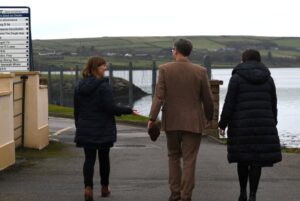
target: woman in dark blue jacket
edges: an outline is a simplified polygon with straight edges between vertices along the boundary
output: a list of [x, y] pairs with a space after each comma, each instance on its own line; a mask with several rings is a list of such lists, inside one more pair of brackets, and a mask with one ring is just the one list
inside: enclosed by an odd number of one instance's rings
[[75, 141], [77, 147], [84, 147], [85, 159], [83, 168], [85, 191], [85, 201], [93, 201], [93, 178], [94, 168], [97, 152], [98, 152], [102, 190], [101, 191], [102, 197], [106, 197], [110, 195], [110, 191], [108, 187], [109, 183], [110, 164], [109, 157], [110, 149], [116, 141], [116, 125], [114, 115], [131, 114], [136, 114], [136, 112], [130, 108], [116, 105], [113, 100], [112, 89], [107, 78], [103, 77], [106, 69], [106, 61], [100, 57], [91, 57], [88, 61], [82, 72], [83, 78], [75, 88], [74, 99], [74, 113], [76, 130]]
[[247, 201], [247, 185], [249, 177], [250, 189], [250, 194], [249, 201], [256, 201], [256, 194], [261, 174], [261, 167], [270, 166], [282, 160], [280, 143], [276, 126], [277, 124], [277, 101], [275, 85], [268, 68], [261, 62], [261, 58], [259, 52], [255, 50], [247, 50], [242, 55], [242, 62], [233, 70], [223, 108], [219, 125], [221, 135], [224, 135], [225, 128], [228, 127], [228, 159], [229, 163], [238, 162], [238, 173], [240, 185], [240, 194], [239, 201]]

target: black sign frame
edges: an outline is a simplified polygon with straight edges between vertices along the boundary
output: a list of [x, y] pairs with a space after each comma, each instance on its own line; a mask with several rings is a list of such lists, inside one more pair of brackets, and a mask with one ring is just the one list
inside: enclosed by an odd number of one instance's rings
[[[28, 37], [29, 47], [29, 53], [28, 51], [29, 57], [28, 57], [29, 59], [29, 69], [27, 70], [32, 71], [36, 70], [35, 69], [34, 67], [33, 56], [32, 39], [31, 24], [31, 11], [30, 7], [26, 6], [0, 6], [0, 9], [28, 9], [28, 19], [29, 17], [28, 24], [28, 35], [29, 39]], [[6, 72], [4, 71], [0, 71], [1, 72]], [[13, 72], [15, 71], [10, 71]]]

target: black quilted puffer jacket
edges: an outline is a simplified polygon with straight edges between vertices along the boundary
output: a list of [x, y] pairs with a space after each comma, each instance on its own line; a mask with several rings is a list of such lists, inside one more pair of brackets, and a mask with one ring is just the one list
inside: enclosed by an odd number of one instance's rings
[[94, 78], [96, 77], [88, 77], [81, 80], [75, 89], [74, 98], [74, 113], [76, 129], [75, 141], [78, 147], [96, 147], [107, 144], [113, 144], [116, 140], [116, 125], [114, 116], [124, 114], [132, 114], [132, 109], [128, 107], [119, 106], [114, 103], [111, 87], [107, 78], [99, 79]]
[[280, 141], [278, 136], [278, 132], [276, 127], [277, 123], [277, 101], [276, 90], [274, 82], [267, 67], [263, 63], [255, 61], [247, 61], [234, 68], [229, 84], [228, 89], [220, 119], [219, 126], [222, 130], [228, 127], [228, 162], [241, 162], [263, 164], [273, 164], [282, 160]]

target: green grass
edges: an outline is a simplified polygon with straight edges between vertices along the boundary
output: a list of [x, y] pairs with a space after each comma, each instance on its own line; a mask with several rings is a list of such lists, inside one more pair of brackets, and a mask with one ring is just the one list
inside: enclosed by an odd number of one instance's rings
[[[33, 40], [33, 49], [36, 51], [46, 50], [47, 51], [51, 50], [62, 51], [66, 51], [75, 52], [79, 46], [84, 46], [87, 48], [94, 46], [98, 50], [109, 50], [132, 49], [143, 49], [147, 50], [158, 51], [162, 48], [171, 48], [175, 39], [179, 37], [108, 37], [101, 38], [89, 38], [77, 39], [43, 40]], [[214, 49], [218, 48], [223, 47], [223, 45], [211, 40], [207, 37], [203, 36], [196, 37], [195, 36], [191, 37], [187, 37], [194, 43], [194, 49]]]
[[[68, 51], [75, 52], [78, 47], [83, 46], [87, 48], [94, 46], [98, 50], [111, 50], [130, 49], [132, 48], [136, 50], [136, 48], [153, 48], [153, 50], [164, 48], [171, 48], [175, 39], [180, 37], [103, 37], [101, 38], [93, 38], [71, 39], [38, 40], [33, 40], [33, 46], [34, 50], [45, 50]], [[243, 36], [185, 36], [193, 42], [195, 49], [216, 49], [224, 47], [224, 43], [237, 42], [241, 42], [260, 43], [263, 41], [268, 41], [273, 42], [280, 46], [285, 47], [300, 47], [300, 38], [283, 38], [265, 37]]]
[[[46, 65], [50, 63], [53, 65], [58, 66], [63, 65], [64, 70], [65, 69], [72, 69], [74, 70], [76, 65], [78, 65], [80, 70], [81, 69], [85, 66], [85, 64], [88, 59], [88, 57], [72, 56], [65, 56], [63, 60], [51, 60], [45, 59], [41, 60], [39, 67], [40, 66]], [[133, 58], [127, 58], [109, 57], [104, 58], [109, 62], [113, 64], [113, 66], [126, 67], [128, 67], [130, 60], [132, 63], [134, 68], [143, 68], [148, 67], [150, 70], [152, 66], [152, 60], [148, 59], [140, 58], [141, 59]], [[157, 65], [164, 63], [165, 63], [171, 60], [171, 56], [169, 59], [167, 58], [156, 60]]]
[[[293, 58], [300, 57], [300, 51], [296, 51], [282, 50], [272, 50], [271, 53], [272, 53], [272, 57], [275, 58]], [[262, 56], [267, 56], [269, 51], [267, 50], [263, 50], [261, 51], [260, 52]]]
[[93, 38], [71, 39], [65, 39], [43, 40], [34, 40], [33, 43], [33, 49], [36, 50], [50, 50], [57, 49], [59, 46], [59, 51], [68, 51], [75, 52], [77, 48], [81, 46], [85, 46], [87, 48], [91, 47], [89, 46], [94, 46], [95, 48], [99, 50], [116, 49], [119, 47], [126, 47], [131, 45], [132, 43], [123, 38], [118, 38], [116, 37], [112, 38], [108, 38], [105, 37], [101, 38]]
[[291, 58], [300, 57], [300, 51], [297, 52], [293, 51], [272, 51], [272, 56], [275, 57], [287, 58]]
[[300, 48], [300, 38], [279, 38], [281, 39], [276, 39], [273, 41], [279, 45], [279, 46], [286, 47], [291, 47]]
[[[75, 65], [79, 65], [81, 69], [85, 64], [89, 56], [64, 56], [63, 59], [53, 59], [42, 56], [38, 56], [37, 52], [44, 51], [69, 52], [77, 52], [78, 48], [84, 46], [87, 50], [93, 46], [95, 50], [101, 53], [106, 53], [110, 52], [119, 53], [147, 53], [151, 55], [161, 56], [163, 53], [164, 58], [156, 58], [157, 63], [163, 63], [172, 60], [171, 55], [165, 51], [171, 48], [175, 39], [180, 38], [180, 37], [170, 37], [113, 37], [91, 38], [72, 39], [38, 40], [33, 40], [34, 59], [35, 65], [41, 67], [51, 65], [59, 66], [62, 65], [67, 69], [74, 68]], [[223, 48], [227, 45], [233, 44], [234, 45], [240, 44], [245, 48], [252, 45], [259, 45], [267, 42], [268, 43], [278, 45], [279, 51], [272, 50], [272, 57], [279, 59], [292, 59], [289, 61], [284, 61], [289, 66], [300, 66], [294, 62], [295, 58], [300, 56], [300, 50], [295, 49], [300, 47], [300, 38], [265, 37], [243, 36], [184, 36], [192, 41], [195, 52], [201, 52], [206, 54], [206, 50], [211, 51], [215, 51]], [[129, 58], [104, 56], [107, 61], [119, 66], [127, 66], [129, 61], [133, 61], [134, 67], [148, 67], [151, 62], [150, 58], [135, 57]], [[259, 49], [263, 56], [267, 56], [269, 49], [267, 48]], [[225, 66], [223, 65], [217, 65], [224, 60], [217, 58], [212, 62], [218, 66]]]
[[101, 38], [93, 38], [71, 39], [67, 39], [45, 40], [34, 40], [33, 43], [34, 50], [51, 50], [59, 48], [60, 51], [70, 51], [75, 52], [78, 47], [83, 46], [87, 48], [94, 46], [98, 50], [118, 50], [124, 48], [126, 49], [131, 48], [155, 48], [152, 50], [158, 50], [158, 48], [165, 47], [167, 43], [163, 44], [167, 41], [169, 41], [167, 47], [171, 47], [173, 39], [161, 37], [146, 37], [148, 38], [142, 37], [103, 37]]
[[191, 40], [193, 44], [193, 47], [196, 49], [201, 49], [216, 50], [224, 47], [225, 46], [221, 44], [212, 40], [203, 38], [194, 39], [192, 38]]
[[38, 160], [42, 160], [50, 158], [59, 157], [68, 157], [72, 156], [72, 153], [65, 150], [71, 145], [64, 144], [59, 142], [51, 141], [50, 141], [48, 146], [41, 150], [34, 149], [21, 147], [16, 149], [16, 164], [15, 164], [9, 168], [6, 169], [1, 172], [2, 173], [14, 172], [19, 171], [25, 168], [29, 168], [34, 166]]
[[224, 44], [230, 42], [235, 42], [239, 41], [244, 42], [259, 43], [260, 41], [261, 40], [266, 38], [259, 37], [237, 36], [218, 36], [216, 37], [210, 37], [210, 40], [216, 42], [221, 43], [219, 44]]
[[287, 153], [298, 153], [296, 154], [300, 153], [300, 148], [292, 148], [282, 147], [282, 152]]
[[65, 117], [72, 118], [74, 117], [73, 114], [74, 111], [73, 108], [60, 106], [55, 105], [51, 105], [50, 103], [49, 108], [49, 115], [52, 116], [50, 115]]
[[[49, 105], [49, 115], [52, 116], [56, 116], [70, 118], [74, 118], [73, 111], [74, 111], [73, 108], [54, 105]], [[143, 116], [139, 115], [124, 115], [116, 117], [116, 120], [123, 121], [121, 122], [139, 123], [145, 123], [148, 121], [148, 117]]]
[[225, 68], [234, 68], [236, 65], [237, 67], [237, 63], [231, 63], [233, 64], [227, 63], [214, 63], [213, 62], [212, 67], [216, 68], [220, 67]]
[[152, 45], [158, 48], [169, 48], [171, 51], [171, 49], [173, 45], [173, 41], [171, 40], [166, 40], [164, 41], [159, 41], [151, 42]]
[[134, 68], [145, 67], [149, 67], [149, 69], [152, 65], [152, 61], [150, 60], [141, 59], [137, 60], [138, 59], [122, 58], [108, 58], [110, 63], [112, 63], [113, 67], [114, 65], [119, 66], [129, 66], [129, 62], [132, 62]]
[[68, 156], [67, 152], [63, 151], [68, 145], [59, 142], [51, 141], [50, 141], [48, 146], [41, 150], [26, 148], [17, 148], [16, 151], [16, 157], [20, 159], [33, 160], [38, 160], [45, 159], [53, 157], [61, 157]]
[[144, 123], [148, 122], [149, 118], [144, 116], [138, 115], [123, 115], [115, 118], [118, 120], [123, 121], [124, 121], [139, 123]]

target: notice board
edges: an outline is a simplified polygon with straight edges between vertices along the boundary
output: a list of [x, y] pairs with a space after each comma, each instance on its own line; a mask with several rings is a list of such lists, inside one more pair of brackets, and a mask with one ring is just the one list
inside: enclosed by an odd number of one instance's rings
[[0, 72], [28, 71], [33, 70], [32, 49], [30, 11], [30, 7], [0, 7]]

